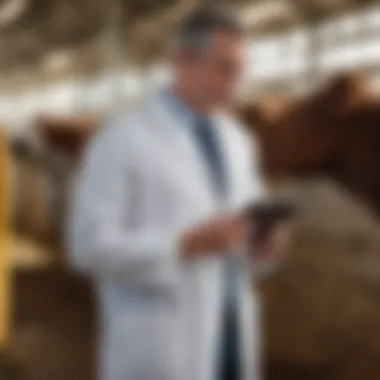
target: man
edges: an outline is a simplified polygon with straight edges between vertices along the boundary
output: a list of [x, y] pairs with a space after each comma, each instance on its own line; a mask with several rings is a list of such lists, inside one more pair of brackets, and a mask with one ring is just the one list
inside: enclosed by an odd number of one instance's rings
[[199, 10], [190, 15], [182, 24], [173, 57], [174, 77], [172, 86], [154, 95], [138, 107], [122, 116], [96, 136], [88, 148], [74, 203], [70, 234], [72, 259], [77, 266], [91, 273], [96, 281], [100, 312], [100, 380], [107, 380], [251, 380], [259, 378], [258, 303], [253, 295], [247, 271], [249, 255], [242, 254], [249, 227], [239, 214], [246, 204], [262, 195], [261, 186], [250, 147], [250, 140], [223, 111], [229, 104], [243, 68], [246, 51], [243, 29], [231, 15], [218, 11]]

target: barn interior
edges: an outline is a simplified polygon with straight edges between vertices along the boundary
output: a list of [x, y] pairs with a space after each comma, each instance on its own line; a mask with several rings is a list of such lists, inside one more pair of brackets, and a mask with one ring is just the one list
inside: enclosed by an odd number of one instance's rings
[[[171, 37], [180, 19], [190, 10], [202, 4], [223, 3], [234, 8], [250, 29], [248, 65], [239, 93], [239, 102], [263, 106], [274, 120], [289, 103], [306, 99], [327, 81], [343, 72], [347, 78], [368, 84], [371, 93], [354, 92], [352, 108], [365, 97], [376, 99], [380, 84], [380, 2], [376, 0], [78, 0], [0, 0], [0, 163], [5, 178], [0, 180], [2, 209], [0, 225], [5, 242], [0, 253], [0, 350], [0, 378], [12, 380], [90, 380], [94, 378], [96, 317], [91, 282], [68, 268], [62, 234], [65, 215], [81, 150], [91, 133], [118, 110], [126, 108], [167, 81], [170, 76], [168, 59]], [[299, 206], [301, 211], [294, 223], [291, 245], [280, 270], [268, 278], [258, 280], [263, 302], [264, 314], [265, 380], [378, 380], [380, 376], [380, 293], [380, 224], [374, 195], [343, 183], [326, 172], [312, 171], [306, 178], [289, 169], [279, 180], [267, 177], [272, 194], [291, 197]], [[302, 145], [313, 144], [313, 136], [304, 132], [298, 142]], [[359, 171], [366, 173], [368, 162], [359, 161]], [[372, 142], [378, 151], [380, 139]]]

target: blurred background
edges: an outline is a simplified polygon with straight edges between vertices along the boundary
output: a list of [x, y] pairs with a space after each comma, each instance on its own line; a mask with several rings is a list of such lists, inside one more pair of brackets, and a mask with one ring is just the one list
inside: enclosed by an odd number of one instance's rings
[[[273, 164], [268, 166], [269, 185], [274, 194], [287, 194], [302, 207], [295, 224], [289, 256], [275, 276], [259, 281], [263, 297], [266, 380], [380, 380], [380, 224], [379, 220], [380, 184], [376, 181], [380, 150], [380, 133], [372, 133], [380, 124], [380, 102], [376, 104], [380, 82], [380, 2], [375, 0], [231, 0], [213, 2], [233, 5], [250, 29], [249, 59], [238, 101], [264, 108], [267, 119], [248, 118], [257, 130], [264, 155]], [[137, 101], [170, 78], [167, 54], [174, 29], [183, 15], [194, 7], [208, 1], [186, 0], [0, 0], [0, 226], [2, 237], [0, 256], [0, 379], [45, 380], [93, 380], [95, 315], [90, 283], [67, 269], [62, 241], [62, 227], [81, 150], [89, 137], [107, 117]], [[331, 175], [331, 170], [317, 170], [310, 165], [303, 171], [278, 166], [272, 155], [276, 140], [295, 150], [302, 147], [310, 152], [317, 137], [331, 137], [333, 128], [332, 118], [317, 133], [311, 122], [316, 115], [315, 100], [323, 98], [327, 105], [336, 101], [318, 88], [326, 81], [347, 71], [354, 72], [338, 79], [338, 88], [354, 95], [346, 105], [350, 112], [371, 104], [370, 122], [372, 132], [367, 134], [363, 117], [356, 119], [355, 132], [345, 143], [345, 173], [356, 174], [348, 176]], [[298, 110], [300, 117], [292, 120], [284, 110]], [[273, 180], [274, 166], [282, 180]], [[327, 150], [312, 153], [323, 159]], [[300, 164], [307, 162], [301, 156], [294, 159]], [[292, 125], [304, 127], [301, 134]]]

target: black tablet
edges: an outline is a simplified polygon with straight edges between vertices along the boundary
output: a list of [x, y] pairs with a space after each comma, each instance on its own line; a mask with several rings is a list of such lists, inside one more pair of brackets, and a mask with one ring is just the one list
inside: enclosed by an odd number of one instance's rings
[[270, 201], [264, 201], [255, 203], [247, 207], [243, 212], [243, 216], [254, 222], [259, 224], [264, 223], [269, 223], [274, 224], [283, 222], [293, 218], [297, 215], [297, 211], [294, 203], [288, 201], [278, 200], [274, 200]]

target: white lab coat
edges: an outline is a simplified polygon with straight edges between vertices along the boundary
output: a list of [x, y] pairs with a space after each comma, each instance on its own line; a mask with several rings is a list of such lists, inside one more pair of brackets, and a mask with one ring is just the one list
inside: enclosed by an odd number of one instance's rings
[[[183, 229], [194, 225], [219, 211], [219, 207], [204, 160], [188, 130], [181, 125], [160, 96], [155, 95], [134, 110], [120, 117], [97, 135], [89, 145], [79, 177], [69, 225], [69, 248], [74, 265], [92, 274], [96, 282], [100, 314], [99, 344], [100, 348], [99, 380], [215, 380], [221, 317], [222, 291], [222, 260], [216, 255], [190, 263], [181, 262], [178, 246], [178, 238]], [[260, 194], [261, 185], [252, 168], [251, 141], [228, 117], [220, 116], [215, 119], [221, 135], [227, 167], [230, 190], [224, 208], [235, 210]], [[244, 380], [256, 380], [260, 378], [259, 305], [250, 283], [246, 265], [242, 259], [239, 301]]]

